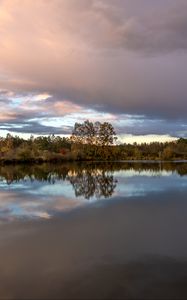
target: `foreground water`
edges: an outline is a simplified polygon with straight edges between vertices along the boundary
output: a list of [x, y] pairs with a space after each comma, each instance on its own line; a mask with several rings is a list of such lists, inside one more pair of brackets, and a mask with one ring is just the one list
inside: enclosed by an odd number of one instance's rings
[[187, 221], [187, 163], [124, 163], [120, 162], [111, 164], [98, 163], [25, 166], [0, 166], [0, 299], [78, 299], [130, 299], [187, 299], [187, 239], [186, 235]]

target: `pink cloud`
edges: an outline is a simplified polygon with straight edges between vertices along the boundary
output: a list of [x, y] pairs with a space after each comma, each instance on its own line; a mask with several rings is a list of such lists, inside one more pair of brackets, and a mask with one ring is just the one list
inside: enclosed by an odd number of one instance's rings
[[84, 109], [80, 106], [66, 100], [62, 102], [60, 101], [55, 102], [53, 106], [54, 111], [58, 114], [70, 114], [80, 112], [82, 112], [80, 111]]

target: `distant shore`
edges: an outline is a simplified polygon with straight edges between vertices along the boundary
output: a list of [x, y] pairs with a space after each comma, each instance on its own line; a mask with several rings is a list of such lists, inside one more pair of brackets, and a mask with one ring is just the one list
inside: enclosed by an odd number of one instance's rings
[[155, 142], [148, 144], [144, 143], [140, 144], [135, 143], [133, 144], [113, 144], [114, 141], [101, 144], [97, 144], [97, 140], [92, 143], [89, 141], [86, 142], [76, 141], [66, 138], [62, 138], [58, 136], [43, 136], [35, 138], [31, 137], [30, 139], [26, 140], [19, 137], [14, 137], [9, 134], [6, 138], [0, 138], [0, 164], [6, 164], [27, 163], [31, 164], [52, 163], [56, 163], [80, 161], [105, 161], [109, 162], [114, 161], [138, 161], [142, 162], [147, 161], [151, 162], [152, 161], [156, 162], [163, 161], [187, 161], [187, 139], [178, 139], [177, 141], [162, 143]]

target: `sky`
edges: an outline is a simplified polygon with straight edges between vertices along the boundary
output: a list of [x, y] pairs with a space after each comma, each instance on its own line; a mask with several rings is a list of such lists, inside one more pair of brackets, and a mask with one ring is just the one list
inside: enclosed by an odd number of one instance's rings
[[0, 0], [0, 135], [5, 136], [8, 132], [22, 136], [51, 134], [66, 135], [71, 134], [75, 122], [82, 122], [87, 119], [91, 121], [109, 121], [114, 127], [121, 142], [164, 140], [187, 136], [187, 0], [36, 0]]

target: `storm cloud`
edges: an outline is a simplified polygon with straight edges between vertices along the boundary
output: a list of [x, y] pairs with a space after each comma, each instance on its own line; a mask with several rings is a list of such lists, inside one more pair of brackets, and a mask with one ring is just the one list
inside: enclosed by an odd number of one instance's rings
[[[5, 127], [4, 123], [14, 124], [18, 121], [23, 122], [23, 132], [50, 132], [54, 126], [54, 133], [64, 129], [63, 125], [51, 125], [44, 129], [43, 118], [66, 118], [75, 119], [72, 115], [86, 119], [91, 109], [96, 118], [102, 114], [113, 119], [115, 125], [115, 119], [125, 120], [126, 115], [144, 117], [144, 122], [139, 125], [132, 127], [125, 123], [123, 129], [118, 126], [117, 130], [140, 134], [152, 133], [157, 134], [172, 134], [185, 136], [186, 132], [187, 96], [187, 2], [183, 0], [60, 0], [45, 1], [41, 0], [33, 1], [29, 0], [0, 0], [0, 100], [1, 110], [0, 114], [1, 130]], [[64, 126], [69, 126], [71, 122], [67, 121]], [[15, 125], [15, 132], [20, 130]], [[152, 128], [149, 120], [153, 120]], [[26, 123], [30, 122], [29, 128]]]

